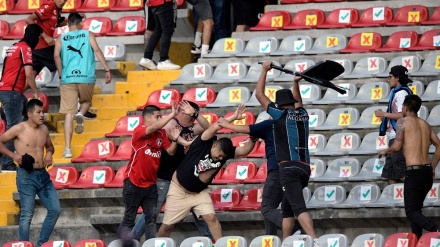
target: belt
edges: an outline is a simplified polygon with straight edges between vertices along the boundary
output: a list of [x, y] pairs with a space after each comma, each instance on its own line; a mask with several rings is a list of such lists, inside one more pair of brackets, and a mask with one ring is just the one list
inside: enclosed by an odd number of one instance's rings
[[407, 166], [406, 169], [407, 171], [412, 170], [427, 169], [432, 169], [432, 165], [430, 164], [426, 164], [422, 165], [417, 165]]

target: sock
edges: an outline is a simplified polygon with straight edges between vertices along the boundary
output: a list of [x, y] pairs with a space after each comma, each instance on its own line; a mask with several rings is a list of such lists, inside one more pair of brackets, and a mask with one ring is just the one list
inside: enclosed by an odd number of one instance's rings
[[206, 45], [204, 43], [201, 47], [201, 53], [202, 55], [207, 54], [208, 54], [209, 46], [210, 45]]
[[194, 44], [196, 47], [200, 47], [202, 41], [202, 37], [203, 33], [199, 32], [196, 32], [195, 37]]

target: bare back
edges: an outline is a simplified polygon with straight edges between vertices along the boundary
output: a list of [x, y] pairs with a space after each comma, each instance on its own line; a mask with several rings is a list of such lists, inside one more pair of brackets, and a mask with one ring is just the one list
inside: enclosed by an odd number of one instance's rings
[[[406, 161], [407, 166], [427, 164], [432, 164], [428, 156], [430, 144], [431, 144], [431, 126], [424, 120], [418, 117], [406, 117], [402, 119], [403, 123], [403, 151]], [[396, 139], [401, 137], [397, 136]]]

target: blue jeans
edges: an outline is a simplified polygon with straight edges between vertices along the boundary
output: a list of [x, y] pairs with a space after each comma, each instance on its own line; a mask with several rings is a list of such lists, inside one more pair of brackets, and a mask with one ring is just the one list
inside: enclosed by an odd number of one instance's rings
[[16, 182], [20, 198], [21, 210], [19, 226], [19, 241], [29, 241], [29, 233], [31, 221], [34, 214], [35, 198], [37, 194], [40, 200], [47, 209], [47, 214], [43, 223], [39, 237], [37, 247], [48, 241], [54, 227], [61, 211], [58, 196], [48, 173], [45, 169], [36, 170], [29, 172], [19, 167], [17, 170]]
[[277, 229], [282, 227], [282, 213], [277, 209], [279, 205], [283, 198], [283, 193], [279, 177], [279, 173], [278, 170], [271, 170], [268, 174], [263, 190], [263, 194], [261, 206], [261, 212], [264, 217], [264, 222], [266, 235], [277, 235]]
[[222, 38], [227, 38], [226, 29], [224, 14], [224, 4], [225, 0], [210, 0], [211, 7], [212, 11], [214, 26], [213, 35], [214, 33], [214, 42]]
[[[27, 120], [27, 110], [26, 112], [27, 99], [22, 93], [15, 91], [0, 91], [0, 102], [2, 103], [4, 112], [6, 117], [6, 130], [8, 130], [13, 126], [23, 121]], [[2, 160], [2, 166], [5, 166], [14, 162], [9, 156], [3, 155]], [[11, 140], [6, 143], [6, 147], [13, 152], [15, 151], [13, 140]]]

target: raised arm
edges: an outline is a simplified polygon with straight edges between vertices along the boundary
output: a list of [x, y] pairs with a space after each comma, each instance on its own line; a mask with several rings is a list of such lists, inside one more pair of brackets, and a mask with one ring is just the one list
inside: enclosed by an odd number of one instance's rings
[[168, 131], [167, 130], [167, 135], [170, 140], [171, 140], [171, 144], [166, 150], [167, 153], [172, 156], [175, 154], [177, 147], [177, 140], [180, 136], [181, 130], [179, 125], [176, 126]]
[[302, 98], [299, 87], [299, 81], [303, 78], [299, 76], [295, 76], [294, 81], [293, 79], [293, 84], [292, 91], [294, 98], [297, 102], [295, 103], [295, 107], [302, 107], [303, 105]]
[[270, 100], [265, 94], [265, 89], [266, 79], [267, 73], [271, 68], [272, 61], [267, 61], [263, 63], [260, 76], [258, 81], [257, 84], [255, 93], [257, 99], [260, 103], [264, 110], [267, 110]]
[[151, 125], [146, 128], [145, 135], [148, 135], [163, 128], [170, 120], [174, 118], [177, 113], [177, 102], [174, 102], [173, 100], [172, 106], [172, 110], [170, 114], [169, 114], [165, 117], [158, 120], [158, 121]]
[[111, 76], [110, 69], [107, 64], [104, 56], [96, 41], [96, 39], [93, 33], [91, 32], [89, 32], [89, 40], [91, 44], [93, 50], [99, 61], [102, 65], [104, 68], [106, 72], [105, 75], [106, 78], [105, 83], [108, 84], [111, 82]]
[[[201, 139], [204, 140], [208, 140], [214, 137], [218, 130], [219, 130], [222, 128], [217, 121], [216, 123], [210, 125], [210, 127], [203, 132], [201, 136]], [[246, 110], [246, 107], [242, 104], [238, 106], [235, 111], [234, 114], [227, 118], [225, 118], [226, 121], [231, 122], [235, 120], [243, 119], [243, 114]]]
[[431, 134], [430, 136], [431, 142], [435, 147], [435, 151], [433, 157], [432, 163], [431, 163], [433, 168], [433, 172], [435, 172], [435, 170], [440, 160], [440, 141], [438, 137], [432, 128], [431, 129]]
[[220, 127], [232, 130], [239, 133], [249, 134], [250, 133], [250, 129], [248, 125], [235, 125], [226, 120], [227, 119], [222, 118], [218, 120], [218, 125], [219, 123]]
[[380, 150], [379, 157], [381, 157], [386, 154], [398, 152], [402, 147], [404, 139], [404, 133], [405, 129], [404, 126], [405, 118], [402, 118], [397, 121], [397, 124], [396, 137], [392, 146], [388, 148], [381, 151]]

